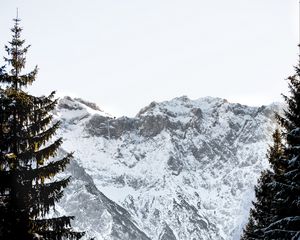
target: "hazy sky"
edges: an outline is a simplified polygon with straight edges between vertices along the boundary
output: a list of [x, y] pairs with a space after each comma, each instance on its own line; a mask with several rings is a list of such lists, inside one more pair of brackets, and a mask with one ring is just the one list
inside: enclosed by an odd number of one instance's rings
[[0, 11], [0, 56], [5, 56], [4, 45], [11, 39], [9, 30], [13, 24], [17, 6], [24, 30], [23, 36], [32, 46], [27, 56], [29, 68], [37, 64], [40, 70], [37, 80], [31, 89], [36, 94], [45, 94], [55, 90], [60, 94], [68, 94], [96, 102], [101, 108], [118, 116], [122, 115], [133, 116], [143, 107], [154, 101], [161, 101], [184, 95], [192, 99], [207, 96], [212, 96], [225, 98], [232, 102], [238, 102], [250, 105], [260, 105], [282, 100], [280, 94], [287, 89], [285, 78], [293, 72], [293, 66], [297, 63], [298, 23], [298, 0], [140, 0], [25, 0], [1, 0]]

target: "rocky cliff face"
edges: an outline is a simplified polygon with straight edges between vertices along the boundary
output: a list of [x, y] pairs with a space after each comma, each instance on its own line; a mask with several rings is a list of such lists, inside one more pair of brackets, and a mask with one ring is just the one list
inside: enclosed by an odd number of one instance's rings
[[[91, 176], [87, 174], [83, 167], [79, 166], [78, 162], [74, 159], [67, 168], [66, 171], [59, 177], [72, 176], [71, 184], [68, 186], [64, 192], [64, 196], [58, 205], [59, 207], [54, 214], [60, 215], [64, 214], [72, 216], [76, 216], [75, 220], [73, 223], [74, 228], [79, 231], [86, 231], [86, 239], [94, 238], [99, 240], [106, 239], [140, 240], [151, 240], [146, 235], [146, 234], [139, 229], [128, 211], [108, 198], [101, 192], [96, 187]], [[60, 152], [65, 155], [64, 151]]]
[[86, 231], [88, 236], [93, 236], [97, 239], [142, 239], [165, 240], [238, 239], [247, 216], [251, 202], [254, 198], [253, 187], [261, 170], [268, 166], [265, 156], [272, 132], [275, 128], [274, 111], [279, 111], [280, 106], [275, 104], [258, 108], [229, 103], [223, 99], [209, 97], [193, 100], [183, 97], [160, 103], [152, 103], [140, 111], [135, 118], [113, 118], [94, 105], [83, 100], [66, 97], [61, 99], [55, 114], [63, 123], [59, 134], [63, 136], [65, 141], [63, 147], [67, 151], [75, 151], [75, 162], [68, 170], [73, 176], [73, 180], [60, 204], [60, 211], [77, 216], [75, 226]]

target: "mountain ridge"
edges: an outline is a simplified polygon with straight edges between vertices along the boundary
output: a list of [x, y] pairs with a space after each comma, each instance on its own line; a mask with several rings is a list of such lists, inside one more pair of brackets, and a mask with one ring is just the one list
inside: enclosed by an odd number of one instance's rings
[[[130, 216], [126, 221], [134, 220], [136, 227], [152, 240], [217, 239], [237, 239], [246, 220], [253, 195], [253, 186], [261, 170], [268, 167], [265, 156], [272, 132], [276, 126], [273, 111], [280, 111], [282, 106], [277, 103], [269, 106], [255, 107], [229, 103], [226, 99], [208, 97], [192, 100], [183, 96], [159, 103], [153, 102], [139, 111], [135, 118], [122, 117], [114, 118], [102, 111], [92, 109], [81, 101], [68, 97], [62, 98], [54, 114], [62, 123], [62, 128], [59, 133], [65, 140], [63, 148], [68, 151], [75, 151], [75, 157], [77, 162], [93, 180], [96, 188], [114, 202], [128, 212]], [[127, 239], [120, 230], [121, 238], [109, 233], [104, 239]], [[100, 230], [96, 236], [102, 235]]]

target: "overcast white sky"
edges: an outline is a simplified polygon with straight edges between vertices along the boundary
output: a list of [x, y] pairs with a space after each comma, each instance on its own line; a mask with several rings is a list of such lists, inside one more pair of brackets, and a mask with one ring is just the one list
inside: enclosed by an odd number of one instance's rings
[[285, 78], [293, 72], [293, 66], [297, 63], [298, 25], [298, 0], [140, 0], [34, 0], [2, 0], [0, 8], [0, 56], [5, 56], [4, 45], [11, 39], [9, 30], [13, 24], [17, 6], [24, 30], [23, 36], [32, 46], [27, 56], [29, 68], [37, 64], [40, 70], [37, 80], [31, 89], [36, 94], [45, 94], [55, 90], [62, 94], [71, 94], [97, 103], [101, 108], [118, 116], [124, 115], [133, 116], [143, 107], [154, 101], [161, 101], [184, 95], [192, 99], [207, 96], [223, 97], [230, 101], [251, 105], [260, 105], [282, 100], [280, 94], [287, 89]]

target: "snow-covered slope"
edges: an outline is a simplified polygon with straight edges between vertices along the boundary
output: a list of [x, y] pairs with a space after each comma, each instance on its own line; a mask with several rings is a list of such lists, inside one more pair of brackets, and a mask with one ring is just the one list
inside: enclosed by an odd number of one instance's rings
[[[229, 103], [223, 99], [209, 97], [193, 100], [183, 97], [160, 103], [152, 103], [140, 111], [135, 118], [120, 117], [116, 119], [105, 113], [93, 104], [82, 100], [66, 97], [61, 99], [55, 114], [62, 122], [62, 127], [59, 133], [64, 139], [63, 148], [67, 151], [74, 151], [76, 166], [70, 166], [69, 170], [73, 175], [73, 181], [66, 191], [65, 198], [60, 202], [61, 211], [77, 216], [75, 226], [82, 230], [87, 230], [87, 236], [94, 236], [98, 239], [143, 239], [163, 240], [238, 239], [243, 225], [246, 221], [251, 201], [254, 197], [253, 187], [261, 170], [268, 166], [265, 156], [272, 132], [275, 128], [274, 111], [278, 111], [280, 106], [275, 104], [258, 108]], [[82, 169], [75, 174], [73, 168]]]

